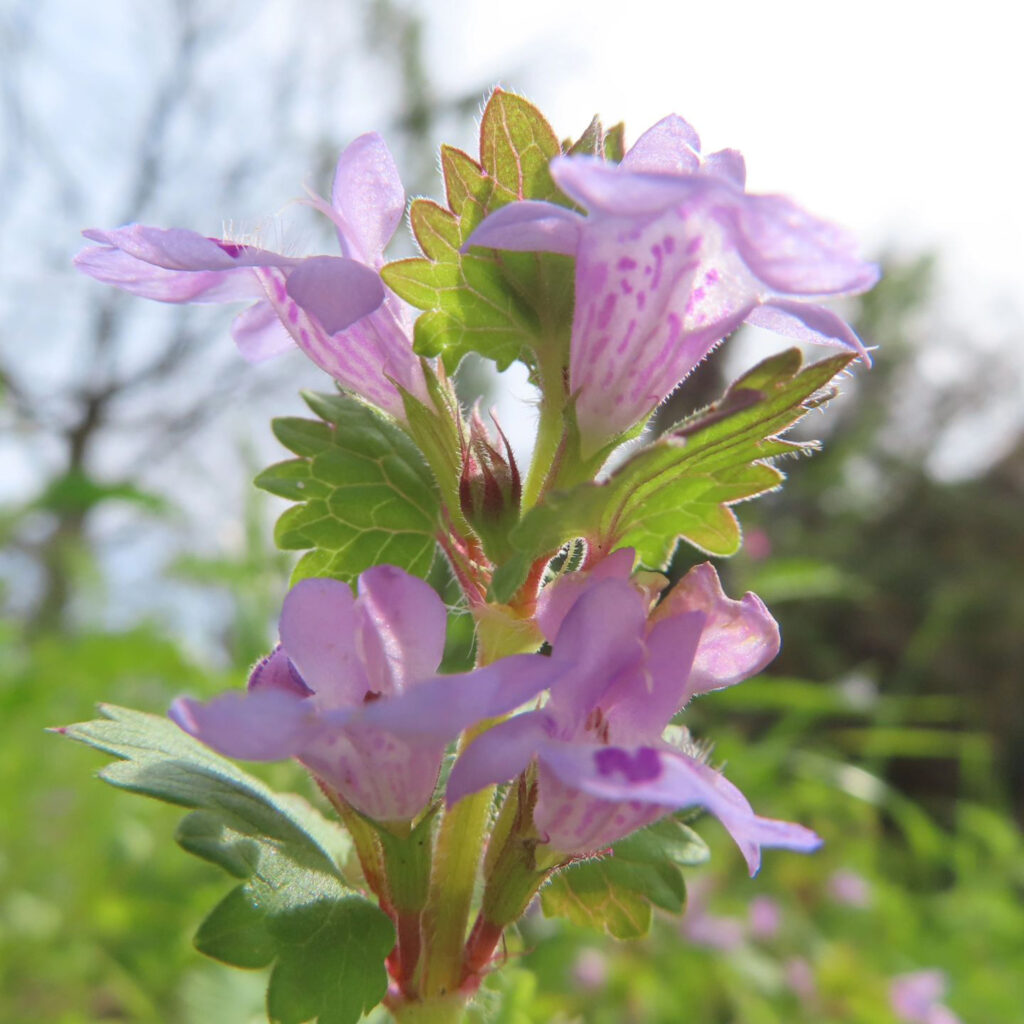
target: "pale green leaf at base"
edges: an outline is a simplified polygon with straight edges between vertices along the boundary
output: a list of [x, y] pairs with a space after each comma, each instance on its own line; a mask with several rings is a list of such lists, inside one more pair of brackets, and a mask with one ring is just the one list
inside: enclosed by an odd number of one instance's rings
[[197, 931], [194, 944], [202, 953], [237, 967], [258, 968], [274, 963], [268, 993], [270, 1020], [293, 1024], [314, 1020], [351, 1024], [381, 1000], [388, 986], [384, 961], [394, 942], [393, 926], [379, 908], [349, 886], [344, 867], [352, 847], [346, 834], [302, 799], [292, 794], [279, 794], [183, 732], [169, 719], [117, 707], [103, 706], [104, 718], [67, 727], [62, 733], [120, 759], [100, 771], [100, 777], [115, 786], [194, 810], [182, 820], [176, 836], [183, 849], [220, 867], [242, 881], [215, 907]]
[[[103, 718], [66, 727], [62, 734], [119, 758], [99, 772], [99, 777], [112, 785], [181, 806], [209, 811], [227, 828], [240, 835], [272, 840], [295, 860], [317, 870], [334, 871], [339, 860], [347, 855], [349, 846], [345, 833], [299, 797], [277, 793], [184, 732], [171, 719], [112, 705], [100, 705]], [[209, 836], [210, 818], [202, 819]]]
[[278, 944], [279, 956], [271, 975], [267, 996], [268, 1015], [272, 1021], [282, 1024], [300, 1024], [315, 1017], [319, 1024], [350, 1024], [379, 1002], [386, 990], [384, 960], [394, 943], [394, 932], [390, 922], [381, 911], [365, 900], [352, 896], [339, 899], [323, 899], [308, 903], [292, 912], [275, 916], [271, 929]]
[[546, 917], [562, 917], [579, 926], [602, 930], [619, 939], [641, 938], [649, 931], [652, 918], [652, 905], [634, 890], [614, 886], [600, 862], [588, 862], [584, 865], [574, 866], [556, 875], [541, 893], [541, 907]]
[[240, 968], [256, 969], [270, 965], [278, 955], [277, 943], [266, 927], [265, 914], [251, 896], [247, 886], [241, 885], [231, 891], [205, 919], [194, 937], [194, 944], [199, 951], [210, 957]]

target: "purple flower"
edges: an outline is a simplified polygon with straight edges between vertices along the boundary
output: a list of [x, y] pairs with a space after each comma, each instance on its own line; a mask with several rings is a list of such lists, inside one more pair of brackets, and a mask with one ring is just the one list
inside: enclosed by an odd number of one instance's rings
[[696, 885], [687, 887], [687, 899], [686, 912], [681, 924], [681, 931], [684, 937], [694, 945], [723, 952], [734, 952], [743, 945], [746, 929], [743, 921], [737, 918], [715, 914], [709, 911], [708, 900], [710, 893], [706, 879], [702, 879]]
[[554, 582], [543, 589], [538, 599], [535, 617], [537, 624], [545, 638], [550, 642], [554, 641], [565, 618], [578, 599], [599, 580], [608, 579], [630, 580], [636, 556], [633, 548], [620, 548], [597, 561], [588, 569], [563, 575]]
[[253, 363], [283, 353], [295, 345], [341, 384], [402, 421], [406, 418], [397, 384], [425, 402], [428, 398], [422, 367], [411, 346], [411, 319], [407, 307], [384, 286], [379, 274], [385, 248], [401, 220], [406, 199], [393, 159], [381, 137], [373, 133], [356, 138], [342, 153], [335, 174], [330, 204], [317, 197], [312, 203], [336, 223], [343, 256], [288, 257], [254, 247], [205, 237], [189, 230], [152, 228], [134, 224], [108, 231], [87, 230], [84, 236], [101, 244], [84, 249], [74, 260], [78, 269], [99, 280], [144, 297], [172, 303], [256, 302], [234, 319], [232, 334], [242, 354]]
[[571, 975], [574, 984], [584, 991], [591, 992], [598, 991], [604, 987], [608, 979], [609, 967], [607, 956], [599, 950], [591, 948], [584, 948], [579, 953], [572, 968]]
[[774, 938], [780, 930], [782, 921], [782, 913], [781, 908], [775, 899], [765, 896], [759, 896], [752, 900], [749, 909], [749, 926], [751, 934], [757, 939], [766, 940]]
[[946, 975], [941, 971], [933, 969], [914, 972], [895, 977], [891, 981], [889, 993], [891, 1007], [898, 1017], [907, 1024], [960, 1024], [959, 1018], [941, 1003], [947, 987]]
[[645, 418], [720, 340], [746, 321], [801, 340], [847, 346], [869, 361], [859, 339], [842, 319], [816, 303], [820, 298], [858, 294], [877, 281], [878, 268], [857, 258], [854, 241], [838, 228], [809, 214], [782, 196], [746, 194], [744, 158], [732, 149], [701, 157], [698, 134], [683, 120], [672, 114], [643, 134], [618, 166], [585, 156], [555, 158], [550, 170], [559, 188], [588, 211], [588, 217], [547, 202], [527, 201], [505, 206], [485, 219], [469, 239], [469, 244], [521, 251], [551, 251], [576, 257], [576, 291], [569, 378], [586, 455]]
[[809, 851], [818, 847], [820, 839], [803, 826], [757, 817], [740, 791], [703, 761], [696, 749], [675, 747], [661, 738], [671, 718], [694, 694], [732, 684], [760, 669], [778, 650], [777, 626], [756, 597], [733, 602], [722, 593], [714, 569], [708, 564], [693, 569], [648, 622], [649, 596], [625, 580], [611, 577], [594, 579], [566, 613], [554, 634], [551, 659], [556, 672], [547, 705], [498, 724], [472, 743], [454, 765], [447, 792], [449, 803], [488, 785], [514, 778], [535, 758], [538, 766], [538, 792], [533, 821], [552, 848], [567, 854], [593, 853], [674, 810], [699, 806], [716, 815], [740, 847], [752, 874], [758, 870], [762, 845]]
[[178, 725], [222, 754], [245, 760], [270, 761], [296, 757], [319, 779], [362, 813], [383, 821], [411, 819], [429, 803], [436, 784], [446, 740], [478, 717], [478, 703], [511, 711], [548, 684], [548, 658], [520, 656], [465, 676], [441, 677], [457, 701], [457, 706], [433, 706], [434, 718], [424, 714], [421, 725], [397, 733], [387, 727], [387, 708], [402, 706], [402, 697], [423, 688], [429, 695], [441, 680], [434, 677], [445, 646], [446, 609], [430, 585], [392, 566], [370, 568], [359, 577], [357, 597], [346, 584], [330, 579], [307, 579], [295, 585], [285, 599], [280, 622], [280, 645], [252, 671], [247, 692], [226, 693], [207, 703], [178, 698], [169, 712]]
[[828, 893], [835, 902], [848, 906], [863, 908], [869, 906], [872, 901], [872, 894], [870, 885], [864, 877], [851, 870], [841, 869], [833, 873], [828, 880]]
[[786, 983], [803, 1004], [808, 1007], [812, 1007], [817, 1002], [818, 990], [814, 970], [808, 960], [800, 956], [795, 956], [788, 959], [784, 965], [784, 975]]

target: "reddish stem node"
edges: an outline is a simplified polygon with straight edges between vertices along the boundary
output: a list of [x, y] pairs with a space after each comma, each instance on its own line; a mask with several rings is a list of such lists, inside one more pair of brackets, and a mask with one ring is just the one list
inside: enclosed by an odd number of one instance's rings
[[464, 973], [463, 986], [472, 979], [477, 979], [483, 969], [489, 965], [494, 958], [495, 951], [503, 935], [504, 927], [485, 920], [482, 915], [477, 918], [466, 944], [464, 960]]

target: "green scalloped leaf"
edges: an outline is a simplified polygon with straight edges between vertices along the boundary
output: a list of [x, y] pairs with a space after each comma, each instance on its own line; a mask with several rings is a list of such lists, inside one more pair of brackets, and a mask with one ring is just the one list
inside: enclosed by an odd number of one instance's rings
[[733, 383], [720, 401], [676, 425], [659, 439], [638, 451], [602, 482], [586, 482], [566, 490], [552, 492], [526, 514], [510, 534], [510, 543], [520, 553], [495, 574], [492, 590], [495, 600], [507, 601], [525, 577], [531, 562], [578, 536], [604, 551], [626, 546], [635, 547], [641, 562], [651, 567], [666, 567], [679, 538], [712, 556], [733, 555], [741, 544], [741, 529], [731, 506], [776, 488], [785, 476], [765, 459], [813, 450], [817, 445], [783, 440], [780, 434], [831, 396], [823, 391], [853, 358], [845, 353], [804, 367], [799, 349], [791, 349], [768, 358]]
[[256, 486], [297, 503], [283, 513], [275, 526], [275, 542], [283, 550], [308, 550], [293, 572], [293, 581], [312, 576], [330, 576], [350, 583], [368, 567], [384, 563], [396, 565], [417, 576], [426, 576], [433, 561], [440, 522], [440, 505], [436, 484], [419, 451], [405, 433], [364, 404], [348, 397], [307, 393], [302, 398], [321, 419], [282, 418], [272, 421], [276, 437], [299, 458], [272, 465], [256, 477]]
[[292, 794], [279, 794], [183, 732], [166, 718], [108, 705], [100, 708], [103, 718], [61, 729], [66, 736], [119, 758], [98, 773], [109, 784], [170, 803], [195, 809], [180, 823], [176, 838], [183, 849], [217, 865], [242, 882], [228, 893], [201, 924], [194, 941], [198, 951], [236, 967], [257, 968], [273, 964], [266, 1000], [271, 1021], [294, 1024], [316, 1019], [322, 1024], [352, 1024], [383, 998], [388, 984], [384, 961], [395, 941], [392, 924], [379, 908], [349, 886], [342, 867], [351, 850], [347, 835], [308, 804]]
[[604, 151], [605, 159], [611, 162], [617, 163], [621, 162], [625, 154], [625, 127], [623, 122], [619, 122], [606, 131], [604, 139]]
[[579, 925], [605, 930], [618, 939], [640, 938], [649, 930], [654, 906], [677, 915], [685, 910], [686, 890], [682, 869], [706, 862], [709, 855], [707, 846], [694, 831], [674, 817], [667, 817], [613, 845], [611, 855], [573, 863], [557, 873], [540, 894], [544, 916], [562, 916]]
[[600, 155], [603, 149], [603, 143], [604, 135], [599, 117], [595, 115], [591, 122], [578, 139], [574, 143], [570, 138], [562, 142], [562, 151], [569, 155], [582, 155], [593, 156]]
[[383, 912], [365, 899], [350, 897], [334, 900], [328, 895], [310, 893], [311, 898], [287, 911], [275, 914], [268, 925], [280, 952], [269, 982], [267, 997], [268, 1016], [276, 1024], [298, 1024], [315, 1019], [320, 1024], [352, 1024], [383, 999], [387, 984], [384, 961], [395, 942], [393, 926]]
[[562, 143], [563, 152], [569, 155], [582, 155], [595, 156], [617, 164], [623, 158], [623, 144], [624, 126], [621, 122], [610, 129], [604, 130], [599, 117], [595, 116], [587, 128], [576, 141], [567, 140]]
[[418, 319], [414, 334], [415, 351], [425, 357], [440, 356], [451, 373], [468, 352], [478, 352], [504, 369], [517, 358], [535, 368], [538, 349], [567, 348], [573, 305], [573, 260], [554, 254], [514, 253], [476, 248], [465, 254], [459, 250], [487, 214], [518, 199], [547, 200], [570, 206], [570, 201], [557, 189], [547, 169], [551, 159], [563, 151], [554, 132], [542, 114], [522, 97], [497, 89], [487, 103], [481, 121], [479, 163], [461, 150], [443, 146], [440, 154], [448, 208], [425, 198], [412, 202], [409, 219], [424, 257], [396, 261], [384, 267], [381, 274], [391, 290], [426, 313]]

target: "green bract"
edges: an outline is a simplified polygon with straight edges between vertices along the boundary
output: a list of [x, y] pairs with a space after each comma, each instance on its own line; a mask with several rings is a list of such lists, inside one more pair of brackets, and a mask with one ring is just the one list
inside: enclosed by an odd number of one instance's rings
[[635, 547], [642, 563], [655, 568], [665, 567], [679, 538], [716, 557], [734, 554], [741, 544], [741, 529], [731, 506], [777, 487], [784, 478], [781, 471], [764, 460], [815, 448], [814, 444], [784, 440], [778, 435], [832, 395], [823, 391], [853, 358], [841, 354], [803, 368], [799, 350], [792, 349], [768, 358], [737, 380], [720, 402], [678, 424], [653, 443], [640, 448], [603, 481], [581, 483], [568, 490], [550, 492], [516, 525], [508, 540], [521, 554], [497, 570], [492, 591], [497, 600], [507, 600], [522, 582], [533, 560], [545, 554], [553, 555], [565, 542], [580, 536], [604, 552], [619, 547]]
[[709, 857], [708, 848], [697, 834], [676, 818], [666, 818], [616, 843], [608, 856], [578, 862], [558, 872], [541, 893], [541, 904], [545, 915], [565, 917], [577, 924], [606, 930], [619, 939], [638, 938], [649, 931], [653, 907], [675, 914], [683, 913], [686, 901], [686, 888], [681, 868], [703, 864]]

